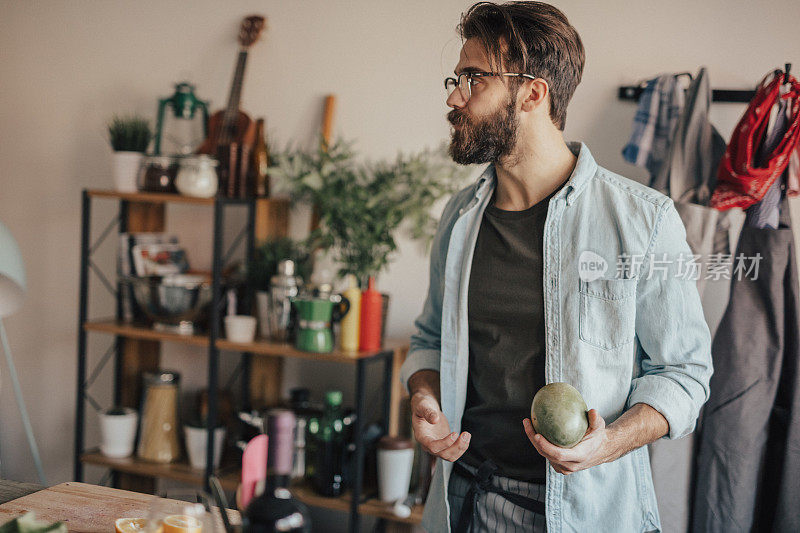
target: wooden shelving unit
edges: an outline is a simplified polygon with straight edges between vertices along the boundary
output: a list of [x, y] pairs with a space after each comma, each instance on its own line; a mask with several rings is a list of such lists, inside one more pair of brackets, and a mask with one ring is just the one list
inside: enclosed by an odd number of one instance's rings
[[[160, 464], [143, 461], [134, 457], [118, 459], [109, 458], [95, 450], [91, 450], [81, 456], [81, 460], [85, 463], [104, 467], [122, 472], [168, 479], [188, 484], [203, 485], [203, 472], [194, 469], [184, 462], [168, 464]], [[293, 496], [306, 505], [349, 513], [351, 505], [351, 497], [349, 493], [333, 498], [318, 495], [307, 483], [295, 483], [290, 486]], [[398, 522], [410, 524], [420, 524], [424, 506], [418, 505], [413, 507], [411, 517], [401, 518], [393, 514], [391, 505], [372, 498], [359, 505], [359, 513]], [[240, 478], [240, 470], [235, 467], [222, 467], [214, 473], [220, 480], [222, 487], [227, 491], [236, 491]]]
[[[134, 456], [123, 458], [110, 458], [102, 454], [96, 449], [92, 449], [81, 455], [80, 459], [83, 463], [105, 467], [115, 471], [141, 476], [169, 479], [185, 483], [203, 486], [204, 480], [204, 471], [191, 468], [187, 462], [179, 462], [164, 464], [155, 463], [141, 460]], [[235, 491], [241, 477], [239, 468], [222, 468], [215, 472], [225, 490], [230, 491]]]
[[[379, 351], [347, 352], [338, 350], [325, 354], [302, 352], [290, 345], [257, 339], [254, 343], [234, 343], [221, 338], [219, 309], [222, 260], [222, 235], [225, 206], [238, 205], [248, 208], [246, 258], [251, 255], [254, 242], [287, 235], [289, 203], [282, 199], [200, 199], [171, 194], [147, 193], [125, 193], [101, 190], [84, 190], [83, 198], [78, 356], [78, 401], [75, 442], [75, 479], [81, 482], [84, 464], [105, 467], [115, 472], [115, 484], [125, 489], [151, 493], [155, 490], [154, 479], [159, 478], [205, 486], [210, 475], [217, 475], [226, 490], [235, 490], [240, 478], [239, 466], [223, 467], [214, 472], [193, 470], [185, 461], [163, 465], [140, 460], [134, 456], [118, 460], [106, 457], [94, 449], [84, 449], [83, 435], [87, 379], [87, 333], [112, 334], [116, 339], [114, 402], [119, 405], [137, 408], [141, 394], [139, 383], [142, 372], [158, 370], [161, 343], [166, 342], [196, 346], [206, 350], [208, 367], [209, 418], [216, 419], [216, 392], [218, 359], [222, 351], [239, 353], [246, 365], [246, 378], [249, 406], [275, 405], [279, 399], [284, 358], [294, 358], [350, 364], [355, 367], [356, 411], [356, 452], [353, 491], [337, 498], [326, 498], [318, 495], [305, 484], [291, 486], [293, 494], [306, 504], [350, 513], [350, 531], [359, 531], [359, 515], [365, 514], [400, 523], [417, 524], [421, 521], [422, 506], [416, 506], [408, 519], [400, 519], [393, 514], [390, 506], [373, 498], [365, 500], [361, 494], [364, 456], [363, 435], [366, 365], [383, 362], [384, 389], [383, 420], [388, 420], [388, 433], [397, 434], [399, 426], [399, 410], [402, 393], [400, 382], [395, 377], [408, 349], [408, 344], [402, 340], [388, 339]], [[91, 252], [99, 245], [90, 243], [91, 202], [94, 198], [119, 201], [119, 214], [99, 239], [105, 238], [114, 224], [118, 224], [120, 232], [164, 232], [166, 215], [165, 206], [172, 203], [212, 206], [214, 213], [214, 251], [212, 279], [215, 287], [212, 308], [211, 330], [206, 334], [183, 335], [155, 330], [148, 326], [122, 322], [119, 305], [115, 319], [89, 320], [87, 298]], [[362, 502], [354, 506], [353, 494]], [[209, 439], [209, 457], [213, 439]]]

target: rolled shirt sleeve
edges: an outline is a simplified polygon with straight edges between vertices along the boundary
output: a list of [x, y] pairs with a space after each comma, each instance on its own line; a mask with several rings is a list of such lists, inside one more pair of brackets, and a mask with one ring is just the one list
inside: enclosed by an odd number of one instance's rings
[[696, 284], [696, 275], [685, 269], [693, 254], [687, 243], [685, 227], [671, 199], [667, 199], [661, 206], [648, 249], [644, 257], [637, 285], [636, 320], [636, 334], [643, 351], [641, 359], [642, 374], [633, 380], [626, 404], [627, 409], [637, 403], [646, 403], [661, 413], [669, 423], [669, 432], [661, 438], [674, 439], [686, 436], [694, 430], [700, 409], [709, 398], [709, 384], [713, 369], [711, 355], [711, 339]]

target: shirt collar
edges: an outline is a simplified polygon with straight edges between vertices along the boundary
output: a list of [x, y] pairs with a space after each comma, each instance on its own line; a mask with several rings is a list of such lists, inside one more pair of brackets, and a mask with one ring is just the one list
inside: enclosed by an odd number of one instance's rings
[[[566, 143], [568, 147], [577, 157], [577, 161], [572, 173], [566, 183], [553, 198], [558, 198], [566, 195], [567, 205], [570, 205], [585, 187], [589, 180], [596, 173], [598, 166], [591, 153], [585, 143], [578, 141], [571, 141]], [[486, 193], [492, 191], [496, 183], [496, 173], [494, 164], [492, 162], [476, 180], [474, 196], [479, 199], [484, 197]]]

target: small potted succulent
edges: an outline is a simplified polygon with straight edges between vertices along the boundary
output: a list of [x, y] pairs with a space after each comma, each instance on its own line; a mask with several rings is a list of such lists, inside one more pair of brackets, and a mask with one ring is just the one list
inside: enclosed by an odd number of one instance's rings
[[113, 173], [116, 191], [124, 192], [137, 192], [137, 176], [144, 156], [153, 134], [148, 121], [143, 117], [136, 115], [129, 116], [115, 116], [108, 125], [109, 141], [114, 151], [113, 168]]

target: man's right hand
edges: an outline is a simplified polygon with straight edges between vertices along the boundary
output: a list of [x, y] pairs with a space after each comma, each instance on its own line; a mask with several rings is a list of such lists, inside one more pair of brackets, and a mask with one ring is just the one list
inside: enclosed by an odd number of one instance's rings
[[457, 460], [467, 450], [471, 436], [468, 432], [457, 433], [450, 431], [449, 423], [441, 410], [436, 394], [438, 390], [438, 372], [428, 371], [418, 371], [409, 380], [409, 387], [412, 393], [411, 399], [412, 425], [415, 437], [425, 450], [431, 454], [451, 462]]

